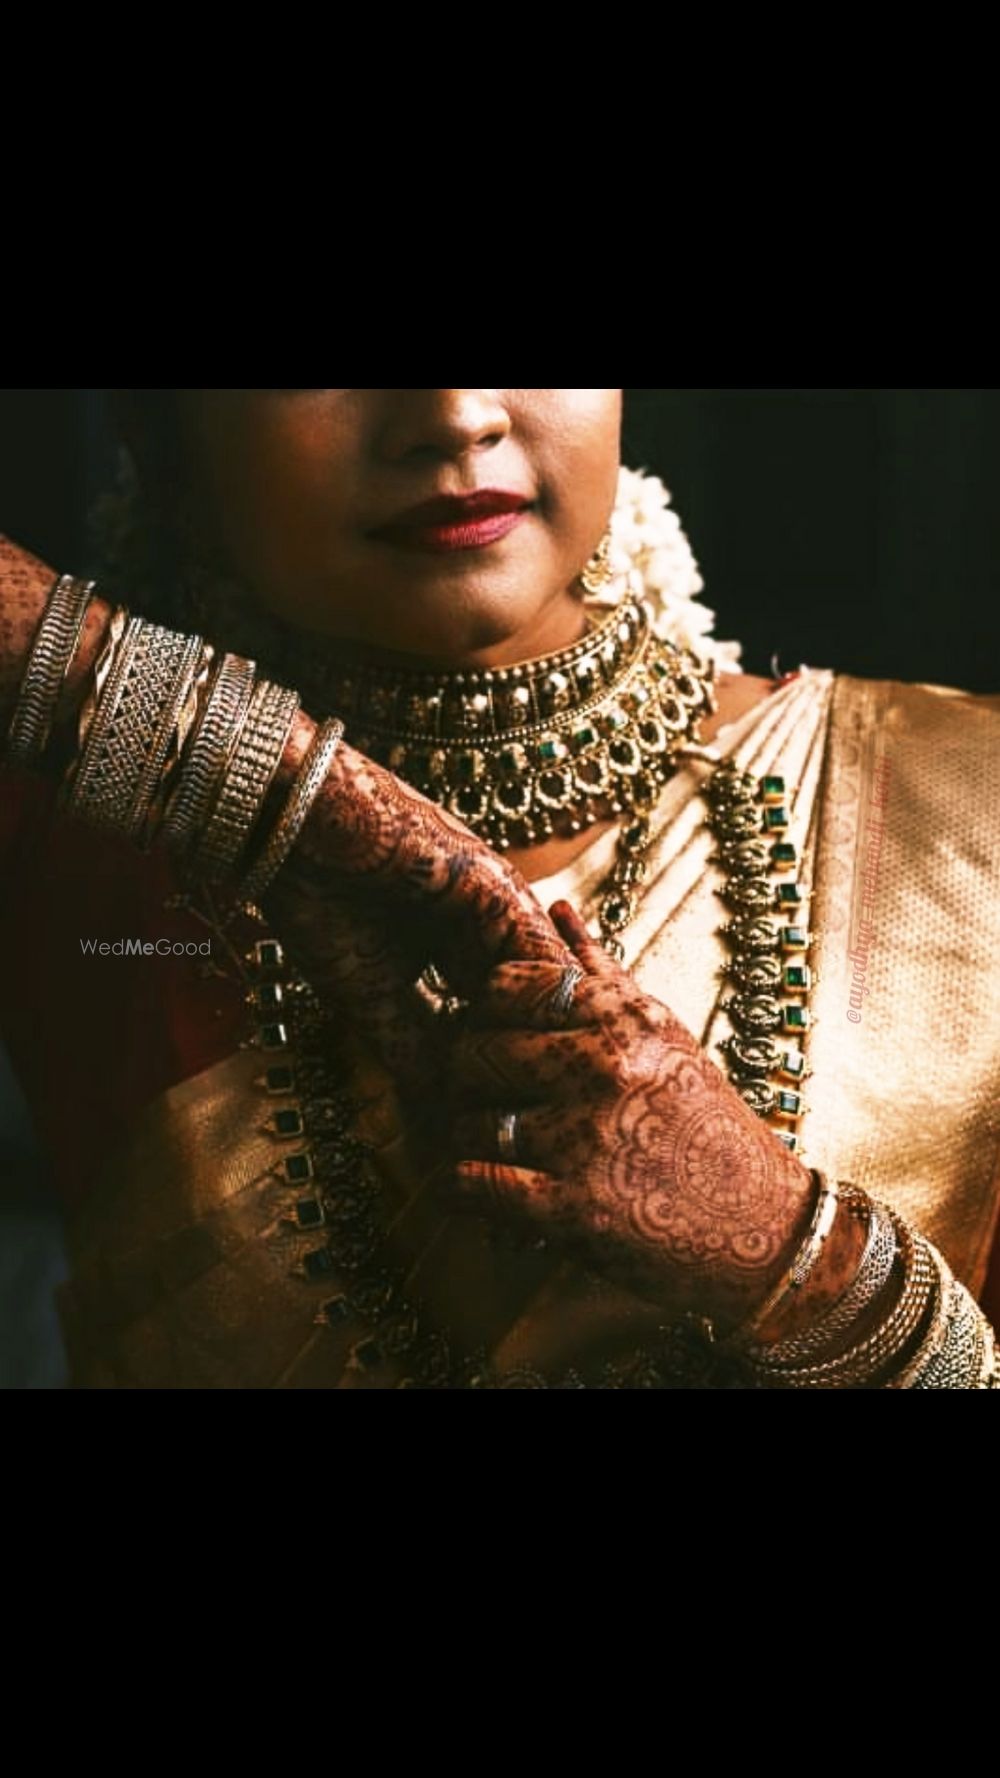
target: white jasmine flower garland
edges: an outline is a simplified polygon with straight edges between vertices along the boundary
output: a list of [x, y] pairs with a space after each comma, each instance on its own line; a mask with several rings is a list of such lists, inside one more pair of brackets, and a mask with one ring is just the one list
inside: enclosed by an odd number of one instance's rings
[[610, 564], [613, 578], [596, 594], [588, 597], [588, 603], [599, 608], [613, 608], [630, 591], [651, 607], [655, 634], [714, 662], [718, 670], [740, 672], [741, 643], [717, 640], [712, 634], [717, 614], [697, 600], [705, 585], [687, 537], [676, 514], [670, 506], [671, 494], [659, 477], [624, 467], [620, 469], [615, 505], [611, 520]]

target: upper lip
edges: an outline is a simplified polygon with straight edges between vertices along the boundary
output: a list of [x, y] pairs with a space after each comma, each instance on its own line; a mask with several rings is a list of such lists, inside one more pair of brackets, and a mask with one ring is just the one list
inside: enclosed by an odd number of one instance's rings
[[533, 503], [530, 495], [509, 490], [486, 488], [463, 494], [442, 494], [404, 512], [385, 522], [379, 529], [390, 530], [428, 525], [456, 524], [519, 510]]

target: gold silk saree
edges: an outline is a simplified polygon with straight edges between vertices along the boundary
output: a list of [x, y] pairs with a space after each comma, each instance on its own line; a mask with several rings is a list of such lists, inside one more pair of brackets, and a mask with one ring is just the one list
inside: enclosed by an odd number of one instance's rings
[[[1000, 701], [934, 687], [862, 680], [806, 669], [717, 736], [717, 749], [756, 774], [779, 773], [794, 790], [793, 835], [799, 845], [814, 973], [800, 1146], [807, 1162], [882, 1196], [940, 1247], [959, 1279], [979, 1298], [985, 1286], [1000, 1205], [1000, 903], [995, 813], [1000, 789]], [[245, 1048], [172, 1087], [141, 1110], [71, 1227], [72, 1278], [59, 1297], [75, 1387], [391, 1388], [415, 1382], [405, 1343], [350, 1312], [350, 1279], [302, 1276], [302, 1254], [315, 1244], [289, 1216], [291, 1192], [264, 1095], [260, 1050]], [[358, 1124], [379, 1179], [387, 1258], [425, 1325], [439, 1330], [447, 1359], [426, 1373], [426, 1386], [643, 1386], [630, 1357], [663, 1334], [665, 1312], [530, 1238], [510, 1239], [481, 1216], [446, 1211], [431, 1179], [416, 1176], [391, 1086], [368, 1056], [352, 1053]], [[669, 1005], [713, 1056], [727, 1033], [725, 911], [703, 789], [712, 764], [688, 757], [662, 793], [641, 905], [623, 936], [625, 963], [645, 989]], [[615, 857], [615, 833], [602, 834], [566, 871], [531, 885], [544, 906], [569, 898], [597, 933], [596, 900]]]

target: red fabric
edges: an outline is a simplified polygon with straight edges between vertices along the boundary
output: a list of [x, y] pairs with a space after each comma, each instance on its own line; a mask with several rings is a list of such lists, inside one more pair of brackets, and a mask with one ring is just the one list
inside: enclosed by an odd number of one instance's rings
[[[237, 982], [202, 977], [206, 959], [188, 956], [98, 956], [84, 953], [82, 938], [203, 941], [208, 934], [192, 914], [164, 909], [165, 898], [177, 888], [168, 860], [77, 823], [53, 819], [54, 788], [36, 779], [0, 770], [0, 902], [4, 953], [0, 975], [0, 1030], [32, 1113], [39, 1142], [51, 1161], [54, 1188], [69, 1209], [92, 1188], [103, 1151], [133, 1114], [154, 1096], [234, 1051], [243, 1019], [242, 990]], [[213, 958], [219, 960], [219, 943], [212, 939]]]

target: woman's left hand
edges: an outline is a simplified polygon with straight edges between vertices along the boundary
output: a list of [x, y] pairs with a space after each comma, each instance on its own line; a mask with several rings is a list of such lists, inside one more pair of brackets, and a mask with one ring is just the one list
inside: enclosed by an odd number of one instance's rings
[[[679, 1020], [611, 960], [568, 903], [557, 903], [549, 912], [583, 969], [564, 1029], [553, 1012], [552, 996], [565, 972], [551, 961], [508, 961], [495, 968], [455, 1042], [449, 1074], [456, 1091], [451, 1120], [458, 1200], [534, 1221], [542, 1231], [635, 1293], [679, 1313], [689, 1311], [734, 1325], [762, 1301], [808, 1227], [814, 1191], [811, 1175], [742, 1100]], [[515, 1152], [501, 1156], [500, 1120], [516, 1111]]]

